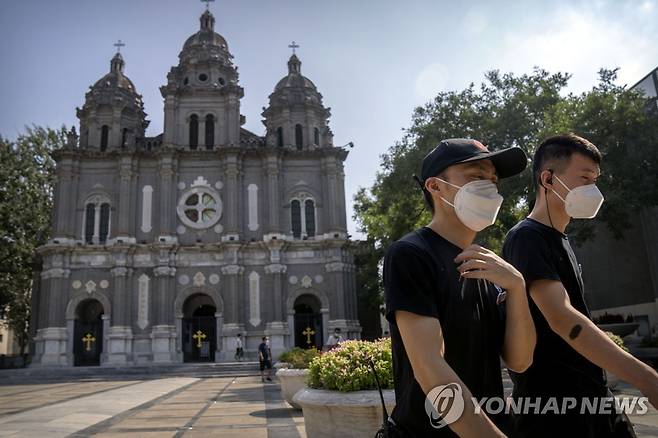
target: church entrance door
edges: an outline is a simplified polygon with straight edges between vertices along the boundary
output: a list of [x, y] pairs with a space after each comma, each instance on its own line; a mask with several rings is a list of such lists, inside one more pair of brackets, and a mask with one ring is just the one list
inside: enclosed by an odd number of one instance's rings
[[209, 296], [201, 294], [191, 296], [184, 304], [183, 334], [183, 350], [185, 362], [214, 362], [217, 342], [216, 335], [216, 319], [215, 317], [216, 309]]
[[102, 352], [103, 340], [103, 326], [102, 322], [103, 308], [102, 304], [98, 301], [94, 299], [88, 299], [80, 303], [76, 310], [76, 318], [74, 324], [74, 366], [96, 366], [100, 365], [100, 356]]
[[295, 300], [294, 309], [294, 320], [295, 346], [302, 348], [309, 348], [314, 347], [321, 350], [323, 345], [323, 338], [322, 315], [320, 312], [320, 301], [314, 296], [306, 294], [300, 296]]

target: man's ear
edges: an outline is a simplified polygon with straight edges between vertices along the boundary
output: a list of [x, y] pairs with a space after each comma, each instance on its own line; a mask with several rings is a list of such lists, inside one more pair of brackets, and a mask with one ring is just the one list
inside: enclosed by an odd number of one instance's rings
[[540, 182], [542, 187], [546, 189], [549, 189], [553, 184], [553, 171], [550, 169], [544, 169], [540, 174]]
[[438, 181], [436, 178], [432, 177], [428, 178], [425, 184], [426, 189], [431, 193], [433, 191], [440, 191]]

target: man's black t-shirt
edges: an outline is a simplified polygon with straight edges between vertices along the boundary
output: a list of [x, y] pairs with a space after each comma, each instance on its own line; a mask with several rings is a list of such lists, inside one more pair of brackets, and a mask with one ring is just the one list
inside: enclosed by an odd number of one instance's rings
[[[537, 341], [532, 365], [523, 373], [508, 372], [514, 383], [513, 398], [541, 399], [540, 407], [522, 415], [515, 415], [514, 436], [538, 438], [561, 436], [573, 436], [588, 438], [619, 437], [630, 437], [635, 436], [625, 415], [619, 415], [614, 412], [598, 415], [579, 414], [582, 397], [592, 399], [611, 395], [607, 389], [603, 370], [582, 356], [557, 334], [553, 331], [533, 300], [528, 299], [537, 334]], [[503, 257], [524, 275], [528, 291], [534, 281], [542, 279], [560, 281], [564, 287], [574, 308], [589, 318], [590, 314], [585, 301], [581, 270], [566, 235], [531, 218], [527, 218], [516, 225], [508, 232], [503, 249]], [[578, 404], [575, 409], [559, 414], [535, 414], [534, 410], [540, 411], [549, 404], [553, 396], [559, 406], [563, 406], [563, 397], [574, 397]]]
[[[441, 325], [445, 347], [444, 358], [476, 398], [503, 396], [500, 357], [504, 338], [505, 320], [504, 293], [498, 287], [484, 280], [474, 279], [461, 279], [454, 258], [463, 250], [442, 237], [429, 227], [422, 227], [404, 236], [389, 247], [384, 260], [383, 273], [386, 301], [386, 318], [390, 322], [392, 347], [396, 404], [391, 416], [410, 437], [432, 437], [457, 436], [447, 427], [436, 429], [432, 427], [425, 410], [425, 394], [416, 380], [395, 320], [395, 311], [401, 310], [439, 319]], [[491, 418], [505, 430], [505, 417]]]
[[[555, 332], [551, 328], [534, 301], [530, 298], [529, 303], [537, 334], [537, 342], [532, 365], [523, 373], [509, 372], [515, 385], [514, 396], [594, 396], [604, 391], [605, 381], [602, 369], [583, 357]], [[566, 235], [531, 218], [527, 218], [516, 225], [508, 232], [503, 248], [503, 257], [524, 275], [527, 290], [534, 281], [543, 279], [560, 281], [567, 292], [572, 306], [589, 318], [590, 314], [584, 298], [584, 289], [579, 265]]]

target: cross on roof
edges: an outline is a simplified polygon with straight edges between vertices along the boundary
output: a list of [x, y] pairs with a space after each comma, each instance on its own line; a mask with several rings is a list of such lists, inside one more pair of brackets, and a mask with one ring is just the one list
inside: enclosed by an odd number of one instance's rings
[[294, 55], [295, 53], [295, 49], [300, 47], [295, 41], [291, 41], [293, 42], [287, 47], [292, 48], [293, 52]]
[[115, 43], [113, 44], [116, 48], [117, 46], [117, 51], [119, 54], [121, 46], [122, 47], [125, 46], [125, 42], [124, 44], [120, 39]]
[[214, 2], [216, 0], [202, 0], [200, 1], [206, 3], [206, 9], [209, 10], [209, 6], [210, 2]]

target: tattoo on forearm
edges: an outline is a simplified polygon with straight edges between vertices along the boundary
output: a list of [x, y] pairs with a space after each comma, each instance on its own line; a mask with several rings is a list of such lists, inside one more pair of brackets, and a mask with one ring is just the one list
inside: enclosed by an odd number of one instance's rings
[[573, 340], [577, 338], [581, 332], [582, 328], [583, 327], [579, 324], [576, 324], [571, 330], [569, 334], [569, 338]]

